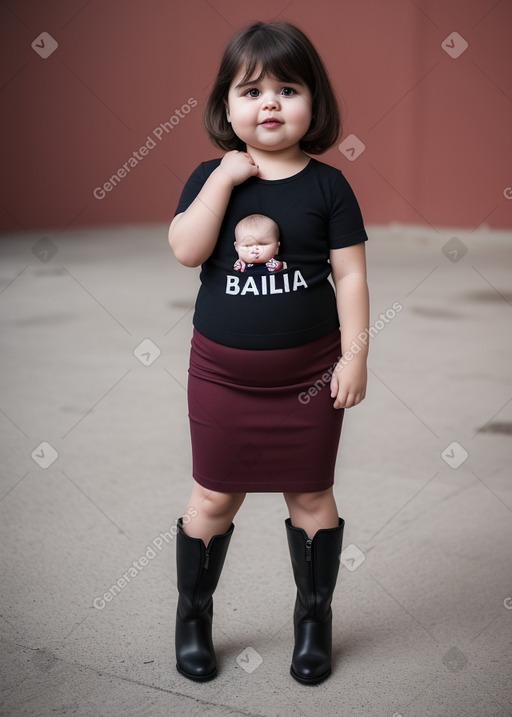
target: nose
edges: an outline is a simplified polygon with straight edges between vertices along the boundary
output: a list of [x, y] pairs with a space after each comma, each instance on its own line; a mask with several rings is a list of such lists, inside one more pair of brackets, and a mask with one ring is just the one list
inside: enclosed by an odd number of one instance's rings
[[277, 96], [272, 92], [268, 92], [263, 95], [262, 102], [262, 110], [277, 109], [279, 105]]

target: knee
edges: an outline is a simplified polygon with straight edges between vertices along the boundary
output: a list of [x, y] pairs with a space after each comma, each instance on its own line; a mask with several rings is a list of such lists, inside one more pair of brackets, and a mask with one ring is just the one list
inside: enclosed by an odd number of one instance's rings
[[312, 514], [324, 510], [326, 506], [332, 499], [332, 490], [328, 489], [327, 491], [295, 493], [285, 493], [284, 496], [289, 509], [303, 511]]
[[243, 501], [245, 495], [238, 493], [223, 493], [212, 491], [205, 491], [200, 500], [197, 509], [206, 516], [211, 519], [221, 518], [228, 515], [235, 514]]

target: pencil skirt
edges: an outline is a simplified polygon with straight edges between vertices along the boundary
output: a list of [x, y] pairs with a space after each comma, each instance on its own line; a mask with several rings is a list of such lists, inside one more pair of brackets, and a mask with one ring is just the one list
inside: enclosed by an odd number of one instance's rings
[[309, 492], [325, 490], [333, 485], [336, 460], [344, 413], [344, 409], [334, 409], [330, 391], [332, 372], [340, 357], [340, 332], [336, 330], [317, 340], [297, 347], [267, 350], [251, 350], [228, 347], [210, 340], [194, 329], [191, 345], [188, 384], [188, 402], [194, 479], [206, 489], [222, 492]]

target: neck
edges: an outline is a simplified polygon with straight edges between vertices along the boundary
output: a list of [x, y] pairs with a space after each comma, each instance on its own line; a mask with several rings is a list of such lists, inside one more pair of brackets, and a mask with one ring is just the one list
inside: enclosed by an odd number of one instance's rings
[[263, 179], [279, 179], [288, 177], [299, 172], [308, 164], [310, 157], [302, 152], [298, 146], [285, 149], [273, 151], [267, 151], [248, 146], [247, 151], [251, 156], [259, 168], [258, 176]]

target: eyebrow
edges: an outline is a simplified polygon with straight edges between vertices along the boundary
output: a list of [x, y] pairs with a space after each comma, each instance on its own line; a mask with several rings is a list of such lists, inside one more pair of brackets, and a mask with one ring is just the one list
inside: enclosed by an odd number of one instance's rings
[[[253, 86], [260, 84], [264, 78], [252, 80], [248, 80], [238, 83], [234, 88], [237, 89], [252, 85]], [[277, 80], [275, 81], [281, 83], [285, 83], [288, 85], [305, 86], [301, 82], [293, 80]]]
[[254, 80], [252, 81], [247, 81], [241, 82], [235, 86], [235, 89], [241, 88], [249, 85], [253, 85], [258, 84], [258, 81]]

